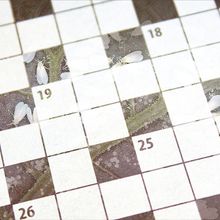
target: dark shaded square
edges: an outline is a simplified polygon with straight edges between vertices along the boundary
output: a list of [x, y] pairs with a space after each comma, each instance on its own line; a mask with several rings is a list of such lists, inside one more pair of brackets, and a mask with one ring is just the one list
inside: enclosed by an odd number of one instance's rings
[[219, 116], [220, 114], [220, 78], [218, 79], [210, 80], [202, 83], [202, 84], [205, 94], [207, 100], [210, 108], [210, 110], [214, 117], [215, 116]]
[[[29, 81], [29, 83], [31, 87], [49, 83], [61, 80], [62, 78], [67, 76], [70, 75], [66, 57], [64, 53], [64, 50], [62, 46], [59, 46], [51, 48], [37, 51], [38, 52], [33, 52], [23, 55], [23, 57]], [[37, 76], [38, 74], [38, 69], [40, 69], [45, 72], [46, 70], [47, 80], [44, 84], [39, 80]], [[41, 68], [39, 67], [41, 64]]]
[[3, 220], [14, 220], [15, 218], [14, 219], [13, 209], [11, 205], [7, 205], [7, 206], [0, 207], [0, 219]]
[[122, 107], [124, 115], [130, 135], [133, 136], [147, 133], [167, 128], [171, 126], [171, 122], [169, 116], [163, 97], [162, 97], [161, 93], [157, 93], [149, 95], [123, 101], [122, 103]]
[[141, 173], [139, 165], [134, 147], [131, 138], [125, 138], [114, 141], [105, 143], [93, 146], [90, 147], [90, 153], [92, 160], [97, 179], [99, 183], [134, 175]]
[[33, 115], [33, 113], [35, 106], [31, 90], [30, 88], [21, 90], [9, 93], [0, 95], [0, 131], [19, 126], [30, 124], [30, 122], [26, 114], [23, 118], [21, 118], [16, 116], [15, 112], [16, 106], [17, 106], [23, 102], [23, 105], [28, 105], [30, 112], [31, 110], [30, 114]]
[[11, 3], [14, 15], [16, 21], [20, 21], [38, 17], [50, 14], [53, 12], [51, 2], [50, 0], [11, 0]]
[[20, 203], [26, 201], [35, 199], [40, 198], [54, 194], [54, 188], [53, 184], [50, 170], [48, 162], [46, 158], [41, 158], [43, 159], [39, 159], [10, 166], [5, 167], [5, 171], [6, 181], [7, 182], [10, 199], [12, 204]]
[[121, 218], [118, 220], [155, 220], [155, 219], [154, 215], [152, 211], [144, 213], [143, 213], [127, 217]]
[[215, 195], [217, 196], [214, 196], [198, 200], [199, 201], [196, 201], [198, 209], [199, 209], [200, 217], [201, 215], [202, 220], [211, 220], [209, 219], [216, 220], [220, 220], [220, 195]]
[[220, 8], [220, 0], [215, 0], [215, 2], [217, 6], [217, 8]]
[[141, 25], [153, 23], [162, 21], [170, 19], [177, 18], [178, 16], [177, 12], [175, 8], [174, 2], [171, 0], [133, 0], [133, 1], [139, 21]]
[[132, 52], [136, 51], [140, 51], [142, 52], [143, 60], [148, 59], [149, 59], [149, 53], [141, 30], [138, 26], [138, 28], [135, 28], [119, 32], [117, 32], [105, 35], [102, 36], [103, 41], [106, 53], [106, 54], [109, 59], [110, 66], [112, 66], [117, 63], [124, 57]]

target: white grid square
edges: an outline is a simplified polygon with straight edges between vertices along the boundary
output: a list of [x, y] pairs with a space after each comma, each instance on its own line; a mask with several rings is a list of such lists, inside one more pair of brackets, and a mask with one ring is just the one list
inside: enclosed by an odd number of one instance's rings
[[135, 175], [137, 176], [133, 176], [121, 179], [115, 180], [100, 184], [101, 191], [103, 196], [104, 202], [109, 219], [116, 219], [145, 212], [150, 210], [150, 209], [147, 197], [142, 179], [140, 175]]
[[75, 1], [75, 0], [74, 1], [68, 0], [52, 0], [52, 2], [53, 8], [55, 12], [59, 12], [62, 11], [76, 8], [86, 6], [91, 4], [91, 1], [89, 0], [79, 0]]
[[218, 132], [213, 120], [211, 119], [206, 119], [208, 120], [204, 120], [184, 125], [178, 126], [174, 128], [180, 148], [184, 159], [186, 161], [195, 159], [212, 155], [220, 153], [220, 141]]
[[0, 29], [0, 59], [3, 58], [20, 54], [21, 52], [19, 43], [18, 38], [16, 31], [15, 25], [13, 24], [9, 24], [11, 25], [1, 26]]
[[0, 139], [2, 152], [5, 165], [6, 166], [27, 161], [32, 160], [43, 157], [45, 156], [44, 149], [40, 133], [40, 130], [38, 124], [30, 124], [32, 125], [28, 125], [16, 128], [5, 130], [0, 132]]
[[163, 96], [173, 125], [177, 125], [183, 123], [194, 121], [200, 119], [211, 117], [211, 115], [208, 104], [207, 103], [205, 95], [201, 85], [197, 84], [198, 85], [190, 86], [186, 87], [169, 91], [163, 93]]
[[156, 211], [154, 213], [155, 220], [166, 220], [164, 219], [171, 220], [183, 219], [192, 220], [201, 220], [201, 218], [197, 207], [196, 202], [191, 202], [185, 204], [174, 206], [169, 208]]
[[211, 43], [218, 42], [220, 38], [220, 31], [219, 27], [220, 25], [220, 21], [219, 12], [216, 10], [206, 12], [197, 14], [181, 18], [189, 43], [191, 47], [195, 47], [205, 45]]
[[57, 155], [59, 156], [53, 156], [48, 158], [51, 172], [55, 189], [56, 192], [67, 190], [84, 186], [96, 183], [96, 177], [94, 172], [92, 163], [90, 155], [88, 149], [81, 149], [83, 150], [79, 150], [68, 153]]
[[149, 60], [147, 60], [142, 62], [126, 65], [125, 65], [115, 68], [112, 69], [121, 100], [124, 100], [142, 96], [147, 95], [153, 93], [159, 92], [159, 87], [157, 83], [156, 77], [153, 70], [152, 66]]
[[117, 1], [112, 1], [106, 2], [102, 4], [98, 4], [94, 5], [98, 20], [101, 30], [102, 34], [104, 34], [118, 31], [136, 27], [137, 26], [139, 26], [138, 20], [131, 0], [121, 0]]
[[[22, 213], [20, 209], [22, 208], [27, 211], [27, 213], [33, 214], [32, 213], [32, 209], [34, 212], [34, 216], [33, 216], [29, 218], [28, 216], [28, 219], [36, 220], [45, 219], [43, 220], [55, 219], [59, 219], [59, 215], [57, 206], [56, 201], [54, 196], [49, 196], [43, 198], [32, 200], [25, 202], [19, 203], [15, 205], [13, 205], [13, 209], [15, 216], [16, 220], [19, 220], [21, 217], [21, 213]], [[28, 211], [29, 209], [29, 213]]]
[[3, 206], [10, 204], [10, 200], [8, 192], [8, 189], [5, 176], [4, 169], [0, 169], [0, 207]]
[[29, 84], [25, 68], [23, 61], [23, 59], [21, 56], [17, 56], [17, 57], [10, 58], [2, 60], [0, 60], [1, 77], [0, 84], [0, 94], [9, 92], [13, 91], [18, 90], [29, 87]]
[[189, 176], [196, 198], [198, 199], [215, 195], [220, 194], [220, 189], [219, 185], [220, 181], [220, 171], [219, 173], [220, 167], [220, 156], [216, 156], [212, 157], [188, 163], [186, 165]]
[[64, 45], [65, 54], [66, 54], [72, 77], [86, 73], [87, 73], [104, 69], [109, 67], [107, 56], [106, 56], [103, 43], [101, 37], [91, 39], [73, 43], [72, 44]]
[[60, 13], [56, 15], [59, 28], [61, 36], [63, 43], [67, 43], [73, 41], [75, 41], [99, 35], [99, 31], [98, 27], [92, 7], [86, 7], [77, 10], [73, 10], [66, 12]]
[[[133, 137], [132, 138], [138, 159], [142, 172], [151, 170], [182, 162], [176, 141], [173, 132], [171, 128], [167, 129], [165, 129]], [[145, 150], [141, 150], [142, 145], [142, 141], [144, 141], [144, 149], [147, 149]], [[152, 142], [153, 146], [151, 146], [150, 142]]]
[[14, 20], [11, 8], [10, 1], [8, 0], [3, 0], [5, 1], [0, 1], [0, 25], [11, 23], [14, 21]]
[[190, 0], [184, 1], [180, 0], [176, 0], [174, 1], [179, 15], [182, 16], [195, 13], [212, 9], [216, 8], [216, 5], [214, 0], [210, 0], [206, 1], [202, 0]]
[[77, 113], [78, 114], [74, 114], [57, 118], [41, 122], [40, 125], [46, 149], [47, 154], [50, 155], [57, 154], [63, 152], [85, 147], [87, 146], [86, 140], [81, 121], [79, 114]]
[[77, 98], [79, 105], [79, 109], [82, 110], [89, 109], [95, 107], [112, 103], [119, 101], [119, 100], [116, 88], [114, 82], [113, 78], [110, 71], [106, 70], [107, 71], [103, 71], [86, 75], [80, 76], [73, 79], [73, 82]]
[[[187, 49], [188, 47], [182, 28], [179, 20], [177, 19], [171, 19], [171, 20], [160, 22], [159, 23], [146, 25], [142, 27], [143, 32], [151, 57], [153, 57], [166, 54]], [[160, 28], [160, 31], [158, 31], [162, 34], [159, 36], [156, 35], [158, 29], [156, 28]]]
[[44, 16], [37, 18], [32, 19], [23, 21], [17, 23], [18, 31], [23, 51], [25, 53], [36, 51], [42, 49], [53, 47], [59, 45], [60, 43], [59, 37], [55, 21], [55, 20], [52, 14], [48, 16]]
[[220, 44], [216, 44], [208, 46], [207, 46], [191, 50], [195, 59], [196, 64], [199, 71], [200, 76], [203, 82], [204, 81], [209, 80], [217, 78], [220, 78], [220, 64], [219, 60], [220, 54]]
[[114, 104], [102, 107], [101, 107], [83, 112], [82, 113], [82, 117], [86, 132], [88, 140], [90, 145], [95, 145], [100, 143], [114, 140], [122, 138], [129, 136], [129, 135], [126, 124], [123, 114], [122, 109], [120, 104]]
[[[48, 119], [54, 117], [63, 115], [75, 112], [77, 111], [77, 106], [72, 86], [71, 81], [72, 80], [65, 80], [61, 81], [55, 82], [49, 84], [35, 87], [32, 88], [33, 95], [36, 107], [38, 118], [40, 120]], [[46, 95], [46, 89], [50, 89], [51, 93], [50, 97]]]
[[173, 205], [188, 201], [193, 200], [193, 196], [187, 176], [184, 168], [183, 165], [177, 165], [179, 166], [175, 166], [154, 171], [148, 173], [144, 173], [143, 175], [146, 186], [153, 209], [156, 209]]
[[105, 214], [104, 208], [102, 202], [101, 197], [98, 186], [94, 185], [95, 186], [91, 186], [80, 189], [75, 190], [63, 193], [57, 195], [57, 198], [59, 206], [61, 213], [62, 219], [90, 219], [101, 220], [106, 219]]
[[182, 52], [165, 56], [159, 57], [152, 60], [154, 65], [155, 71], [157, 76], [162, 90], [165, 90], [175, 88], [182, 86], [189, 85], [194, 83], [199, 82], [199, 76], [196, 69], [194, 62], [190, 53], [191, 52], [185, 51], [187, 52]]

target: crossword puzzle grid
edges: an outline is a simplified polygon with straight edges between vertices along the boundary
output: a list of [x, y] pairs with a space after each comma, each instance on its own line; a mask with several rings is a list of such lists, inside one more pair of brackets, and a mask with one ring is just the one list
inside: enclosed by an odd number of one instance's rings
[[[132, 0], [70, 0], [37, 0], [0, 0], [0, 172], [0, 220], [19, 219], [47, 220], [56, 219], [94, 220], [99, 219], [166, 220], [179, 220], [220, 219], [220, 141], [219, 137], [220, 123], [219, 108], [212, 110], [209, 104], [212, 97], [220, 94], [220, 16], [219, 12], [220, 2], [216, 0], [197, 1], [148, 0], [144, 1]], [[143, 61], [121, 65], [117, 65], [125, 56], [134, 51], [142, 51]]]

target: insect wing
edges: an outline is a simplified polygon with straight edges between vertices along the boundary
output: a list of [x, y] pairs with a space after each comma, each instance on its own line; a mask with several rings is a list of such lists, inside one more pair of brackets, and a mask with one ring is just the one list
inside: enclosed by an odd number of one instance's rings
[[35, 122], [33, 120], [33, 117], [32, 112], [30, 107], [28, 107], [27, 110], [27, 117], [29, 122], [31, 123]]
[[71, 79], [71, 76], [70, 72], [63, 72], [63, 74], [62, 72], [60, 76], [62, 80], [67, 79]]
[[15, 106], [14, 117], [13, 124], [15, 125], [19, 124], [20, 121], [24, 118], [27, 113], [27, 111], [28, 105], [23, 103], [24, 102], [20, 102]]
[[39, 120], [38, 119], [36, 107], [35, 107], [33, 111], [33, 122], [38, 122]]
[[38, 84], [42, 85], [43, 83], [44, 85], [48, 83], [48, 75], [44, 66], [42, 62], [41, 61], [38, 63], [36, 75]]
[[211, 111], [216, 109], [216, 108], [220, 107], [220, 95], [216, 95], [214, 96], [210, 99], [208, 103]]
[[36, 52], [31, 53], [25, 54], [23, 56], [23, 59], [25, 63], [29, 63], [34, 59]]
[[120, 60], [122, 61], [120, 62], [125, 63], [133, 63], [142, 61], [143, 59], [142, 51], [135, 51], [133, 52], [132, 52], [128, 54]]

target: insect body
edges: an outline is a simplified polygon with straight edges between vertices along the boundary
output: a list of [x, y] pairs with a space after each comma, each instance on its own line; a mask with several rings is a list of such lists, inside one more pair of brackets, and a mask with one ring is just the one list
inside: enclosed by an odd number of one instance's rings
[[220, 108], [220, 95], [216, 95], [214, 96], [210, 99], [208, 103], [211, 111], [212, 111], [218, 108], [219, 106]]
[[26, 104], [23, 103], [25, 102], [19, 102], [15, 107], [14, 115], [13, 116], [14, 118], [12, 124], [16, 126], [17, 125], [18, 125], [21, 120], [26, 116], [27, 112], [28, 105]]
[[63, 74], [62, 72], [60, 76], [62, 80], [67, 79], [71, 79], [71, 76], [70, 72], [63, 72]]
[[43, 83], [44, 85], [48, 83], [48, 75], [44, 66], [42, 62], [43, 61], [39, 61], [37, 66], [36, 75], [38, 84], [42, 85]]
[[120, 61], [113, 66], [113, 67], [120, 66], [126, 64], [134, 63], [142, 61], [143, 59], [142, 51], [135, 51], [133, 52], [132, 52], [128, 54], [119, 60]]
[[27, 109], [27, 117], [29, 122], [32, 123], [39, 121], [38, 120], [36, 109], [37, 108], [34, 108], [33, 113], [33, 115], [31, 109], [29, 106]]
[[25, 54], [23, 56], [23, 59], [25, 63], [29, 63], [34, 59], [36, 52], [31, 53]]

